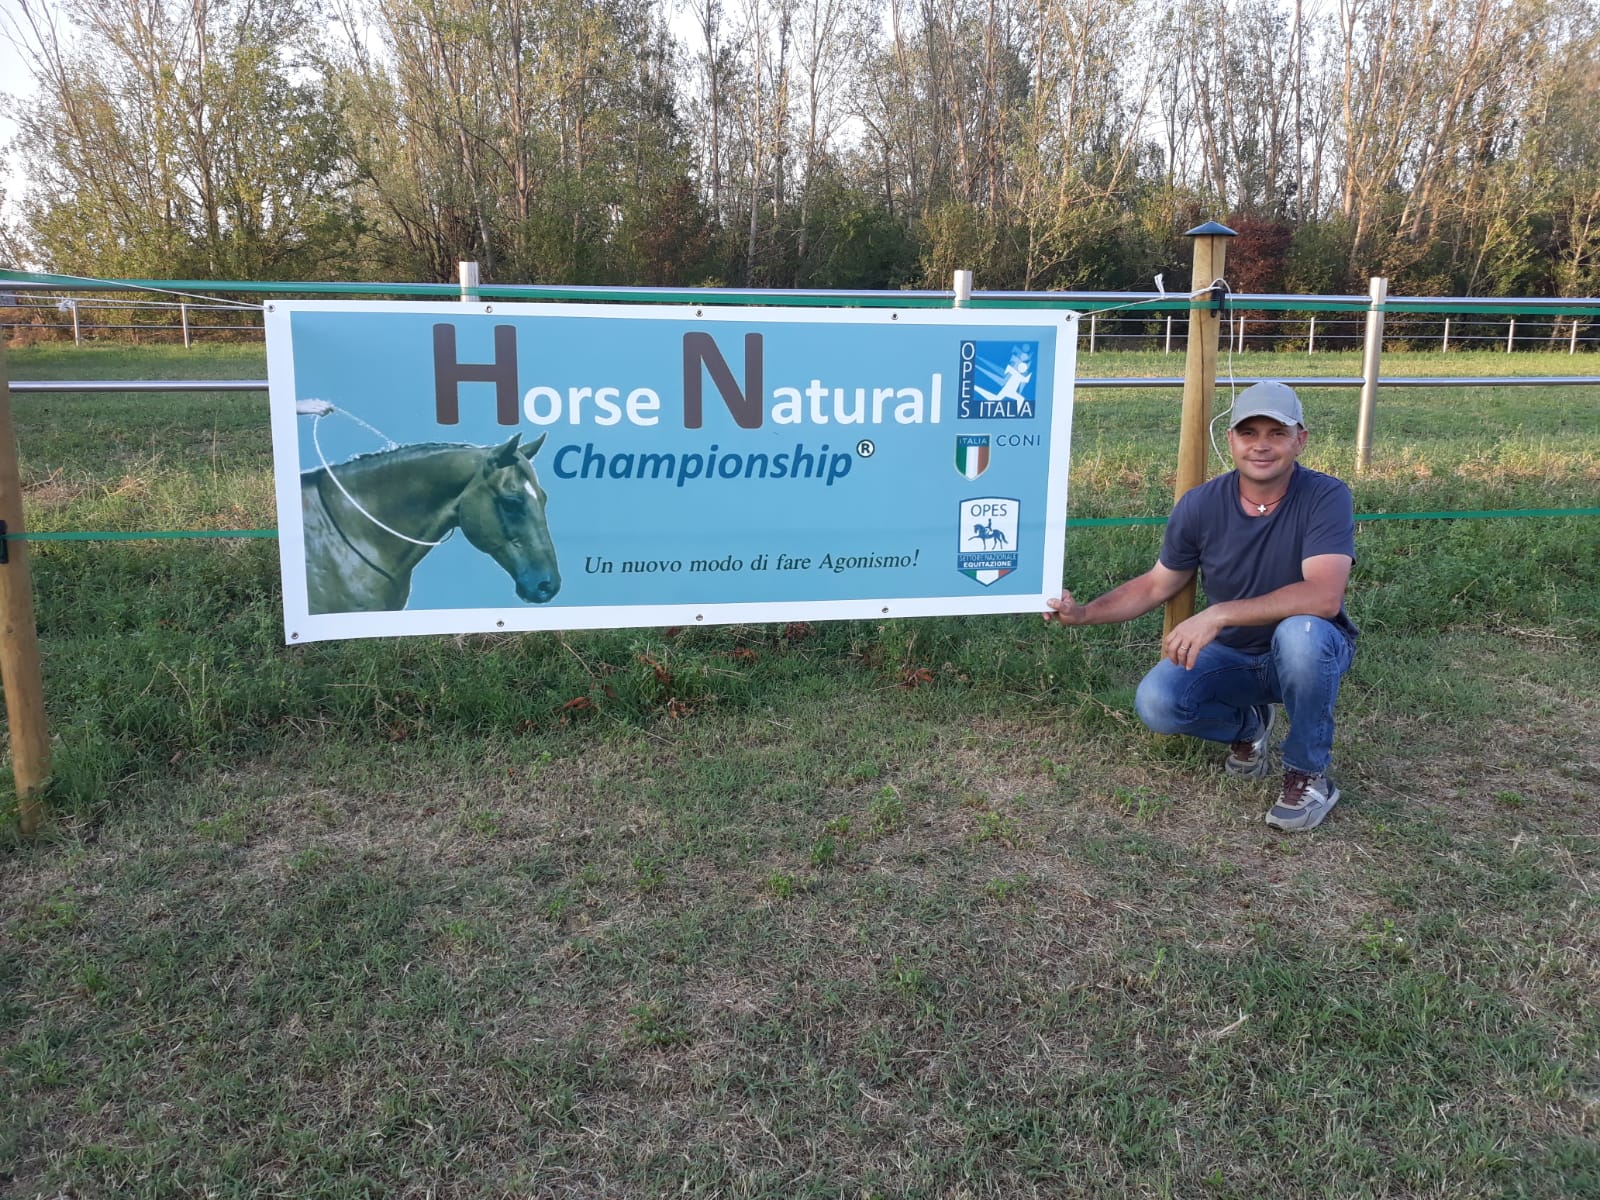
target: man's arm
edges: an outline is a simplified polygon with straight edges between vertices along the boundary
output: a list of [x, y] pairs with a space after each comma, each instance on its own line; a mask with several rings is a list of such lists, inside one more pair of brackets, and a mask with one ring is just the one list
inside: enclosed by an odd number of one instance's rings
[[1085, 604], [1077, 602], [1069, 591], [1064, 591], [1059, 599], [1046, 600], [1050, 610], [1044, 614], [1045, 621], [1068, 626], [1121, 623], [1146, 614], [1175, 596], [1194, 576], [1194, 571], [1175, 571], [1158, 561], [1148, 572], [1122, 584]]
[[1312, 615], [1332, 620], [1340, 610], [1353, 562], [1349, 555], [1325, 553], [1302, 561], [1302, 580], [1257, 597], [1214, 603], [1173, 628], [1163, 641], [1163, 655], [1186, 669], [1192, 667], [1198, 652], [1227, 627], [1272, 625], [1292, 615]]

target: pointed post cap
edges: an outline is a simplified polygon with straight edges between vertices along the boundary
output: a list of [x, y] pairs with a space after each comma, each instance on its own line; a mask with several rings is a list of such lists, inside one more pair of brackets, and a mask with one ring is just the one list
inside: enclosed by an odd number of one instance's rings
[[1209, 221], [1188, 231], [1183, 236], [1195, 237], [1200, 236], [1215, 236], [1232, 237], [1237, 236], [1235, 231], [1215, 221]]

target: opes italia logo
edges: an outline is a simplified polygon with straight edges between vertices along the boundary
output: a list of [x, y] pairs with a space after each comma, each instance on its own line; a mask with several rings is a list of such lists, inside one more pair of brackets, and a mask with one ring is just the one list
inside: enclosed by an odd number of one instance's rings
[[959, 419], [1013, 420], [1034, 418], [1037, 410], [1037, 365], [1040, 344], [1036, 341], [1025, 342], [964, 340], [960, 344], [960, 360], [958, 374], [957, 415]]

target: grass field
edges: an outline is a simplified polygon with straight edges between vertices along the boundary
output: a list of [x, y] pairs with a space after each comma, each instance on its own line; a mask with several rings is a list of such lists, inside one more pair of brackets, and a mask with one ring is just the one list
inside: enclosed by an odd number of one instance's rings
[[[1222, 777], [1216, 750], [1144, 734], [1129, 709], [1133, 687], [1155, 656], [1161, 619], [1068, 633], [1026, 616], [282, 645], [274, 541], [36, 542], [31, 552], [56, 770], [50, 826], [32, 842], [0, 832], [0, 1196], [87, 1197], [1551, 1197], [1600, 1196], [1600, 733], [1600, 517], [1363, 521], [1349, 607], [1365, 634], [1342, 697], [1335, 769], [1345, 799], [1317, 833], [1283, 838], [1261, 824], [1273, 785]], [[274, 525], [265, 399], [252, 394], [15, 397], [31, 530], [253, 529]], [[1353, 483], [1358, 514], [1600, 507], [1600, 390], [1505, 388], [1389, 391], [1379, 402], [1373, 471]], [[1157, 515], [1171, 502], [1176, 392], [1081, 392], [1074, 417], [1072, 517]], [[9, 354], [13, 378], [261, 378], [260, 350], [30, 348]], [[1153, 561], [1159, 527], [1072, 528], [1067, 582], [1089, 595]], [[1351, 477], [1357, 399], [1353, 389], [1306, 390], [1313, 466]], [[1422, 354], [1385, 361], [1391, 374], [1574, 373], [1592, 357]], [[1354, 355], [1240, 357], [1239, 372], [1357, 374]], [[1180, 374], [1176, 356], [1096, 354], [1082, 375]]]

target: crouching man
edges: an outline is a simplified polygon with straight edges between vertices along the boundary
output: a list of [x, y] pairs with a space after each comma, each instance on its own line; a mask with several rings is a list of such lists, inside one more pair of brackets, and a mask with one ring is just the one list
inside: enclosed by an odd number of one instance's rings
[[1308, 436], [1299, 398], [1286, 384], [1263, 380], [1240, 393], [1231, 414], [1227, 442], [1235, 469], [1188, 491], [1172, 509], [1158, 561], [1149, 571], [1084, 604], [1067, 591], [1049, 602], [1045, 620], [1069, 626], [1126, 622], [1162, 606], [1200, 572], [1209, 605], [1168, 632], [1161, 661], [1143, 678], [1134, 701], [1139, 718], [1156, 733], [1179, 733], [1230, 745], [1224, 769], [1234, 775], [1263, 776], [1270, 771], [1267, 748], [1276, 706], [1282, 705], [1290, 726], [1281, 746], [1284, 774], [1281, 796], [1264, 817], [1267, 824], [1283, 831], [1309, 830], [1321, 823], [1340, 797], [1328, 774], [1335, 729], [1334, 708], [1343, 675], [1352, 662], [1357, 631], [1344, 610], [1344, 596], [1355, 555], [1352, 495], [1343, 481], [1298, 464]]

